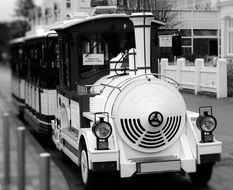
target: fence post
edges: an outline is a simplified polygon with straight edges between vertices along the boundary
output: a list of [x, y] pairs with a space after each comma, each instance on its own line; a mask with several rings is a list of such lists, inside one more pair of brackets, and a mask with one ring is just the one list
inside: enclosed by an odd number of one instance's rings
[[48, 153], [42, 153], [38, 156], [40, 156], [40, 181], [39, 190], [50, 190], [50, 154]]
[[201, 59], [195, 59], [195, 94], [198, 94], [196, 93], [200, 90], [201, 80], [201, 68], [202, 62], [205, 60]]
[[176, 79], [178, 83], [182, 85], [182, 66], [185, 65], [185, 58], [180, 58], [178, 59], [177, 60], [177, 66]]
[[168, 59], [166, 58], [162, 58], [160, 62], [160, 72], [162, 75], [166, 75], [166, 68], [168, 64]]
[[17, 140], [18, 152], [18, 184], [18, 190], [25, 190], [25, 132], [26, 128], [22, 126], [17, 128], [17, 134], [18, 142]]
[[10, 114], [6, 112], [3, 115], [3, 134], [4, 150], [4, 180], [3, 184], [5, 188], [6, 187], [10, 184], [10, 150], [9, 133], [9, 118]]
[[217, 98], [222, 98], [227, 97], [227, 60], [222, 58], [217, 60], [217, 79], [216, 83], [217, 89]]

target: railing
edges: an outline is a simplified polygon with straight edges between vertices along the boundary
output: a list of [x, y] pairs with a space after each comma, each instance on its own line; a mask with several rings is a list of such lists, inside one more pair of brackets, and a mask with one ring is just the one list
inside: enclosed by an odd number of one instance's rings
[[[18, 190], [25, 190], [26, 188], [26, 172], [25, 143], [25, 134], [26, 128], [22, 126], [21, 126], [17, 128], [17, 167], [18, 165], [17, 172], [17, 179], [18, 177], [17, 184]], [[3, 145], [4, 153], [3, 157], [4, 165], [4, 171], [3, 178], [4, 176], [3, 185], [3, 189], [9, 189], [11, 184], [10, 177], [10, 127], [9, 123], [10, 115], [9, 113], [4, 113], [2, 117], [3, 121], [3, 141], [4, 147]], [[39, 190], [50, 190], [50, 154], [46, 153], [42, 153], [37, 156], [39, 156], [40, 164], [40, 172], [38, 178], [40, 179], [39, 182]]]
[[177, 81], [177, 82], [181, 84], [181, 88], [190, 89], [194, 90], [195, 94], [196, 94], [201, 91], [216, 93], [216, 97], [218, 98], [222, 98], [227, 97], [227, 63], [226, 59], [217, 59], [216, 62], [216, 66], [206, 66], [204, 63], [204, 59], [196, 59], [194, 65], [188, 65], [187, 67], [186, 62], [184, 58], [179, 58], [181, 59], [177, 59], [177, 63], [173, 65], [169, 65], [168, 63], [168, 59], [161, 59], [160, 65], [161, 69], [161, 74], [165, 75]]

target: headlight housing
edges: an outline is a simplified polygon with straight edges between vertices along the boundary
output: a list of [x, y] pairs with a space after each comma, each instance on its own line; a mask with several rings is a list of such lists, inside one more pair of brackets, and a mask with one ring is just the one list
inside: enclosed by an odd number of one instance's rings
[[215, 117], [211, 115], [205, 115], [203, 116], [199, 116], [196, 123], [199, 130], [206, 132], [210, 132], [214, 131], [217, 125], [217, 121]]
[[204, 118], [202, 118], [200, 127], [203, 131], [207, 132], [210, 132], [214, 131], [217, 125], [217, 121], [216, 121], [215, 117], [209, 115], [205, 116]]
[[217, 121], [215, 117], [213, 116], [212, 107], [213, 106], [203, 106], [199, 108], [199, 116], [196, 121], [197, 128], [200, 130], [201, 134], [201, 143], [207, 143], [214, 142], [214, 137], [213, 132], [215, 129], [217, 125]]
[[112, 128], [110, 124], [104, 121], [100, 121], [96, 123], [93, 127], [93, 131], [96, 137], [100, 139], [106, 139], [110, 136], [112, 132]]
[[[98, 113], [97, 114], [96, 112], [95, 117], [94, 125], [92, 126], [92, 130], [94, 134], [96, 137], [96, 150], [107, 150], [109, 149], [109, 145], [108, 138], [111, 136], [112, 132], [112, 127], [109, 122], [109, 118], [108, 113], [104, 113], [108, 116], [106, 117], [102, 117], [103, 113]], [[98, 119], [100, 120], [97, 120], [97, 118], [96, 116], [99, 114], [99, 115], [102, 114], [101, 115]], [[105, 118], [107, 121], [107, 122], [104, 120]]]

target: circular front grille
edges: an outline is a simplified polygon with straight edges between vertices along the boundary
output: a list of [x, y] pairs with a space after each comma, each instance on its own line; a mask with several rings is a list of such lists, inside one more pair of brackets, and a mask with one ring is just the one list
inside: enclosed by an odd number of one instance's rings
[[168, 117], [165, 124], [160, 130], [156, 131], [147, 130], [146, 128], [141, 125], [140, 119], [120, 119], [121, 127], [124, 133], [124, 134], [128, 139], [132, 143], [136, 146], [148, 149], [155, 148], [157, 148], [165, 145], [170, 141], [171, 141], [176, 134], [180, 126], [181, 122], [181, 116], [176, 116], [172, 117]]
[[132, 148], [138, 151], [149, 153], [158, 152], [165, 149], [174, 144], [183, 130], [184, 129], [186, 108], [183, 98], [177, 90], [169, 84], [161, 80], [155, 79], [148, 80], [146, 79], [140, 79], [125, 87], [116, 99], [113, 110], [113, 116], [116, 128], [120, 136], [126, 144], [127, 144]]

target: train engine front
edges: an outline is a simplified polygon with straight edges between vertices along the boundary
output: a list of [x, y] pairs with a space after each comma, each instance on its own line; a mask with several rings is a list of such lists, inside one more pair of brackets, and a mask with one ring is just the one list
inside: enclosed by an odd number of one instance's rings
[[[192, 180], [201, 184], [205, 184], [209, 180], [214, 162], [219, 160], [221, 149], [221, 142], [214, 141], [207, 143], [202, 143], [201, 132], [198, 130], [195, 122], [199, 114], [192, 112], [188, 112], [183, 98], [177, 88], [178, 86], [175, 81], [159, 74], [154, 74], [150, 72], [150, 31], [151, 22], [156, 22], [157, 25], [163, 25], [159, 22], [153, 21], [153, 15], [148, 13], [140, 13], [136, 14], [132, 14], [130, 18], [134, 24], [135, 30], [136, 48], [129, 51], [129, 75], [115, 75], [113, 71], [109, 76], [103, 77], [92, 86], [91, 90], [95, 91], [98, 95], [90, 98], [90, 112], [95, 114], [92, 124], [92, 133], [95, 135], [96, 139], [90, 148], [91, 157], [90, 162], [96, 162], [97, 165], [104, 170], [119, 170], [121, 177], [129, 177], [136, 174], [142, 174], [168, 172], [186, 172], [190, 174]], [[122, 59], [120, 55], [112, 60], [111, 63], [116, 65], [111, 67], [116, 70], [117, 66]], [[206, 177], [198, 176], [201, 169]], [[95, 163], [88, 163], [94, 168]]]
[[[187, 110], [184, 100], [178, 89], [178, 84], [172, 79], [157, 73], [151, 73], [151, 25], [154, 24], [157, 28], [164, 24], [154, 20], [154, 15], [151, 13], [134, 13], [129, 17], [134, 26], [136, 50], [133, 48], [128, 51], [128, 69], [122, 71], [120, 67], [124, 65], [123, 61], [126, 56], [122, 53], [110, 60], [110, 74], [103, 77], [98, 80], [93, 84], [84, 86], [78, 86], [77, 91], [82, 91], [76, 101], [67, 101], [67, 105], [71, 105], [71, 117], [67, 116], [68, 111], [61, 106], [56, 115], [53, 128], [54, 132], [53, 139], [58, 148], [62, 150], [76, 163], [81, 166], [82, 181], [86, 186], [90, 183], [93, 173], [103, 171], [118, 171], [123, 178], [141, 174], [166, 173], [171, 172], [185, 172], [190, 174], [192, 181], [202, 184], [206, 184], [210, 178], [214, 163], [219, 160], [222, 147], [222, 143], [216, 140], [213, 135], [212, 131], [216, 126], [216, 121], [212, 115], [206, 112], [202, 115]], [[82, 123], [75, 130], [68, 126], [71, 122]], [[198, 120], [200, 124], [198, 129], [195, 121]], [[76, 106], [77, 108], [73, 113], [72, 110]], [[75, 118], [74, 122], [71, 118]]]

